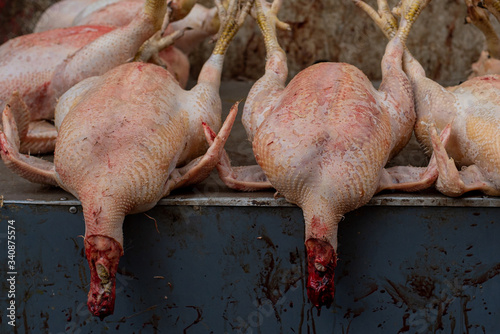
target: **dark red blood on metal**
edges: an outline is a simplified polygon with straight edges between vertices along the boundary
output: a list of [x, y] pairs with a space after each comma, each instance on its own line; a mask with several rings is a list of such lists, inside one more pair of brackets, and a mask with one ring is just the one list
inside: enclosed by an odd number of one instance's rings
[[[306, 241], [306, 244], [308, 260], [308, 270], [307, 291], [309, 299], [315, 306], [319, 308], [322, 306], [330, 307], [333, 302], [335, 292], [334, 279], [334, 273], [337, 262], [335, 251], [331, 245], [327, 242], [316, 239], [310, 239]], [[318, 262], [325, 270], [319, 271], [316, 265]]]

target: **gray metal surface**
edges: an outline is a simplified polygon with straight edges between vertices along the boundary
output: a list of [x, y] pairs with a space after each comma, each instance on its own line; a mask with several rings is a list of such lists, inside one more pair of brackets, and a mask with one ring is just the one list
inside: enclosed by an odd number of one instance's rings
[[[336, 303], [329, 309], [316, 310], [307, 300], [304, 277], [306, 272], [302, 214], [299, 208], [186, 206], [158, 206], [147, 213], [127, 217], [124, 225], [125, 253], [119, 265], [115, 313], [102, 321], [91, 316], [86, 307], [89, 273], [83, 250], [84, 223], [80, 208], [76, 214], [69, 213], [71, 206], [21, 205], [7, 204], [0, 211], [0, 249], [5, 249], [7, 219], [14, 219], [17, 232], [17, 333], [360, 333], [499, 333], [500, 257], [498, 208], [425, 207], [379, 206], [365, 207], [346, 215], [339, 232], [339, 262], [336, 272]], [[6, 307], [7, 283], [2, 279], [1, 304], [2, 314]], [[14, 332], [2, 315], [1, 333]], [[6, 251], [0, 251], [0, 263], [6, 263]], [[0, 271], [5, 278], [5, 266], [1, 265]]]

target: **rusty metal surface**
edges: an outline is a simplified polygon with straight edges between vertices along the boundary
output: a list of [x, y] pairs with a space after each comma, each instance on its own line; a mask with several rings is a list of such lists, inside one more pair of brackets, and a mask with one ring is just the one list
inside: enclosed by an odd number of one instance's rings
[[[365, 207], [346, 215], [339, 229], [339, 260], [336, 272], [336, 295], [334, 305], [329, 309], [315, 310], [307, 300], [304, 278], [306, 274], [303, 219], [299, 208], [248, 207], [158, 206], [146, 213], [127, 217], [124, 226], [125, 254], [120, 263], [117, 279], [117, 303], [114, 315], [101, 321], [91, 316], [85, 305], [89, 281], [89, 273], [83, 250], [84, 225], [80, 207], [73, 215], [67, 206], [25, 205], [7, 204], [0, 211], [0, 249], [5, 249], [7, 219], [14, 219], [17, 232], [17, 274], [16, 291], [17, 333], [319, 333], [499, 333], [500, 256], [498, 208], [398, 207]], [[6, 303], [7, 283], [2, 279], [0, 304]], [[2, 315], [0, 333], [14, 332]], [[0, 251], [0, 263], [6, 263], [6, 251]], [[5, 277], [6, 267], [1, 265], [0, 276]]]

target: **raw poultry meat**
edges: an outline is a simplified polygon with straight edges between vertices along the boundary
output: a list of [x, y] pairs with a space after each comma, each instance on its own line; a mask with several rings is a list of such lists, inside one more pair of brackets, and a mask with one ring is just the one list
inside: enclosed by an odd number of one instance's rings
[[75, 18], [80, 12], [93, 3], [103, 1], [101, 0], [63, 0], [55, 3], [43, 12], [35, 26], [33, 32], [40, 32], [73, 26], [73, 22]]
[[[89, 0], [85, 1], [81, 0], [64, 0], [53, 5], [43, 14], [37, 25], [35, 32], [80, 25], [87, 25], [110, 26], [116, 27], [128, 24], [142, 7], [143, 0]], [[164, 33], [168, 34], [188, 27], [190, 28], [180, 39], [176, 41], [176, 48], [180, 49], [185, 55], [189, 55], [192, 50], [197, 46], [199, 42], [216, 33], [219, 27], [216, 8], [207, 8], [190, 0], [176, 0], [169, 4], [176, 16]], [[69, 15], [71, 10], [72, 19], [66, 19], [64, 15]], [[44, 18], [45, 17], [56, 17], [50, 20]], [[87, 6], [82, 6], [81, 3], [87, 3]], [[58, 22], [60, 16], [63, 22]], [[79, 8], [75, 4], [80, 4]]]
[[287, 71], [286, 57], [277, 40], [275, 27], [286, 27], [276, 16], [282, 0], [275, 0], [271, 7], [263, 0], [256, 0], [256, 6], [258, 23], [264, 36], [267, 58], [265, 74], [253, 86], [247, 98], [243, 113], [243, 122], [252, 145], [256, 160], [262, 169], [255, 166], [231, 168], [228, 155], [223, 155], [217, 167], [221, 179], [231, 188], [243, 190], [254, 190], [272, 186], [290, 202], [297, 204], [303, 210], [305, 222], [305, 245], [307, 250], [308, 264], [307, 292], [310, 300], [318, 307], [331, 304], [334, 296], [334, 271], [337, 260], [337, 231], [344, 214], [367, 203], [375, 193], [385, 189], [416, 190], [428, 187], [435, 181], [437, 174], [434, 157], [429, 168], [396, 167], [383, 169], [389, 159], [405, 146], [411, 135], [415, 119], [411, 86], [402, 69], [403, 45], [416, 14], [408, 9], [408, 20], [404, 19], [396, 37], [389, 42], [382, 62], [383, 78], [379, 91], [375, 89], [367, 77], [354, 66], [343, 63], [319, 63], [301, 71], [286, 87]]
[[485, 38], [487, 47], [486, 50], [482, 51], [480, 57], [477, 62], [473, 63], [471, 67], [472, 72], [469, 76], [468, 79], [489, 74], [500, 74], [500, 39], [494, 29], [489, 19], [488, 11], [494, 14], [498, 20], [500, 17], [500, 0], [485, 0], [484, 3], [488, 10], [479, 7], [479, 0], [466, 0], [468, 14], [466, 18], [466, 22], [474, 24], [483, 34]]
[[[415, 127], [415, 134], [419, 142], [430, 152], [434, 149], [442, 152], [438, 156], [439, 176], [435, 187], [446, 196], [459, 196], [469, 191], [478, 190], [486, 194], [496, 196], [500, 196], [500, 75], [488, 75], [473, 78], [457, 86], [445, 88], [432, 80], [428, 79], [423, 68], [407, 49], [404, 56], [404, 69], [409, 78], [414, 91], [417, 119]], [[394, 19], [385, 0], [379, 0], [383, 5], [378, 12], [359, 0], [358, 5], [366, 11], [383, 31], [389, 36], [395, 33]], [[439, 130], [451, 125], [450, 139], [447, 145], [439, 144], [439, 141], [432, 142], [433, 132], [431, 123]], [[424, 1], [419, 2], [415, 1], [416, 4], [425, 3]], [[446, 158], [446, 152], [451, 158]], [[457, 167], [461, 168], [460, 172]]]
[[235, 117], [236, 107], [229, 115], [213, 145], [208, 150], [202, 122], [218, 130], [221, 122], [221, 101], [219, 95], [220, 78], [225, 53], [229, 43], [241, 25], [251, 3], [238, 4], [233, 0], [226, 11], [221, 9], [222, 24], [220, 36], [212, 54], [203, 67], [199, 76], [197, 85], [190, 91], [183, 90], [169, 72], [157, 65], [139, 62], [126, 63], [113, 69], [100, 76], [91, 77], [80, 82], [61, 97], [56, 109], [56, 124], [59, 128], [53, 163], [19, 153], [19, 140], [15, 121], [9, 106], [3, 111], [4, 132], [0, 132], [0, 153], [6, 165], [16, 173], [33, 182], [59, 186], [71, 193], [81, 201], [86, 227], [84, 243], [91, 274], [90, 291], [88, 297], [88, 307], [93, 314], [102, 318], [113, 313], [115, 298], [115, 278], [119, 260], [123, 253], [122, 225], [125, 215], [149, 210], [162, 198], [178, 187], [194, 184], [206, 178], [216, 164]]
[[16, 114], [16, 118], [29, 118], [29, 129], [21, 130], [21, 152], [53, 152], [56, 134], [54, 127], [47, 131], [49, 124], [41, 121], [54, 119], [54, 108], [59, 97], [70, 88], [85, 78], [101, 74], [132, 58], [142, 44], [161, 27], [167, 8], [164, 0], [146, 0], [143, 9], [129, 25], [115, 29], [108, 27], [84, 26], [53, 30], [40, 33], [25, 35], [12, 39], [0, 46], [0, 108], [4, 108], [7, 103], [22, 104], [21, 110], [27, 111], [30, 116], [21, 116]]

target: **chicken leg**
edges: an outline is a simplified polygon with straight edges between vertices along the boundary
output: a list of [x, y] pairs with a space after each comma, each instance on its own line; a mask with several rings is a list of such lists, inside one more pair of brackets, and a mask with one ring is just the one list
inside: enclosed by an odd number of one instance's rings
[[500, 22], [500, 1], [498, 0], [483, 0], [482, 3], [488, 10], [488, 11], [494, 15], [496, 19]]
[[[479, 7], [476, 0], [466, 0], [468, 16], [466, 18], [466, 22], [471, 23], [481, 31], [485, 37], [486, 41], [486, 50], [482, 51], [479, 60], [471, 65], [472, 72], [469, 76], [468, 79], [489, 74], [500, 74], [500, 39], [494, 29], [489, 19], [488, 11]], [[495, 7], [490, 4], [489, 9], [490, 12], [495, 11]]]

